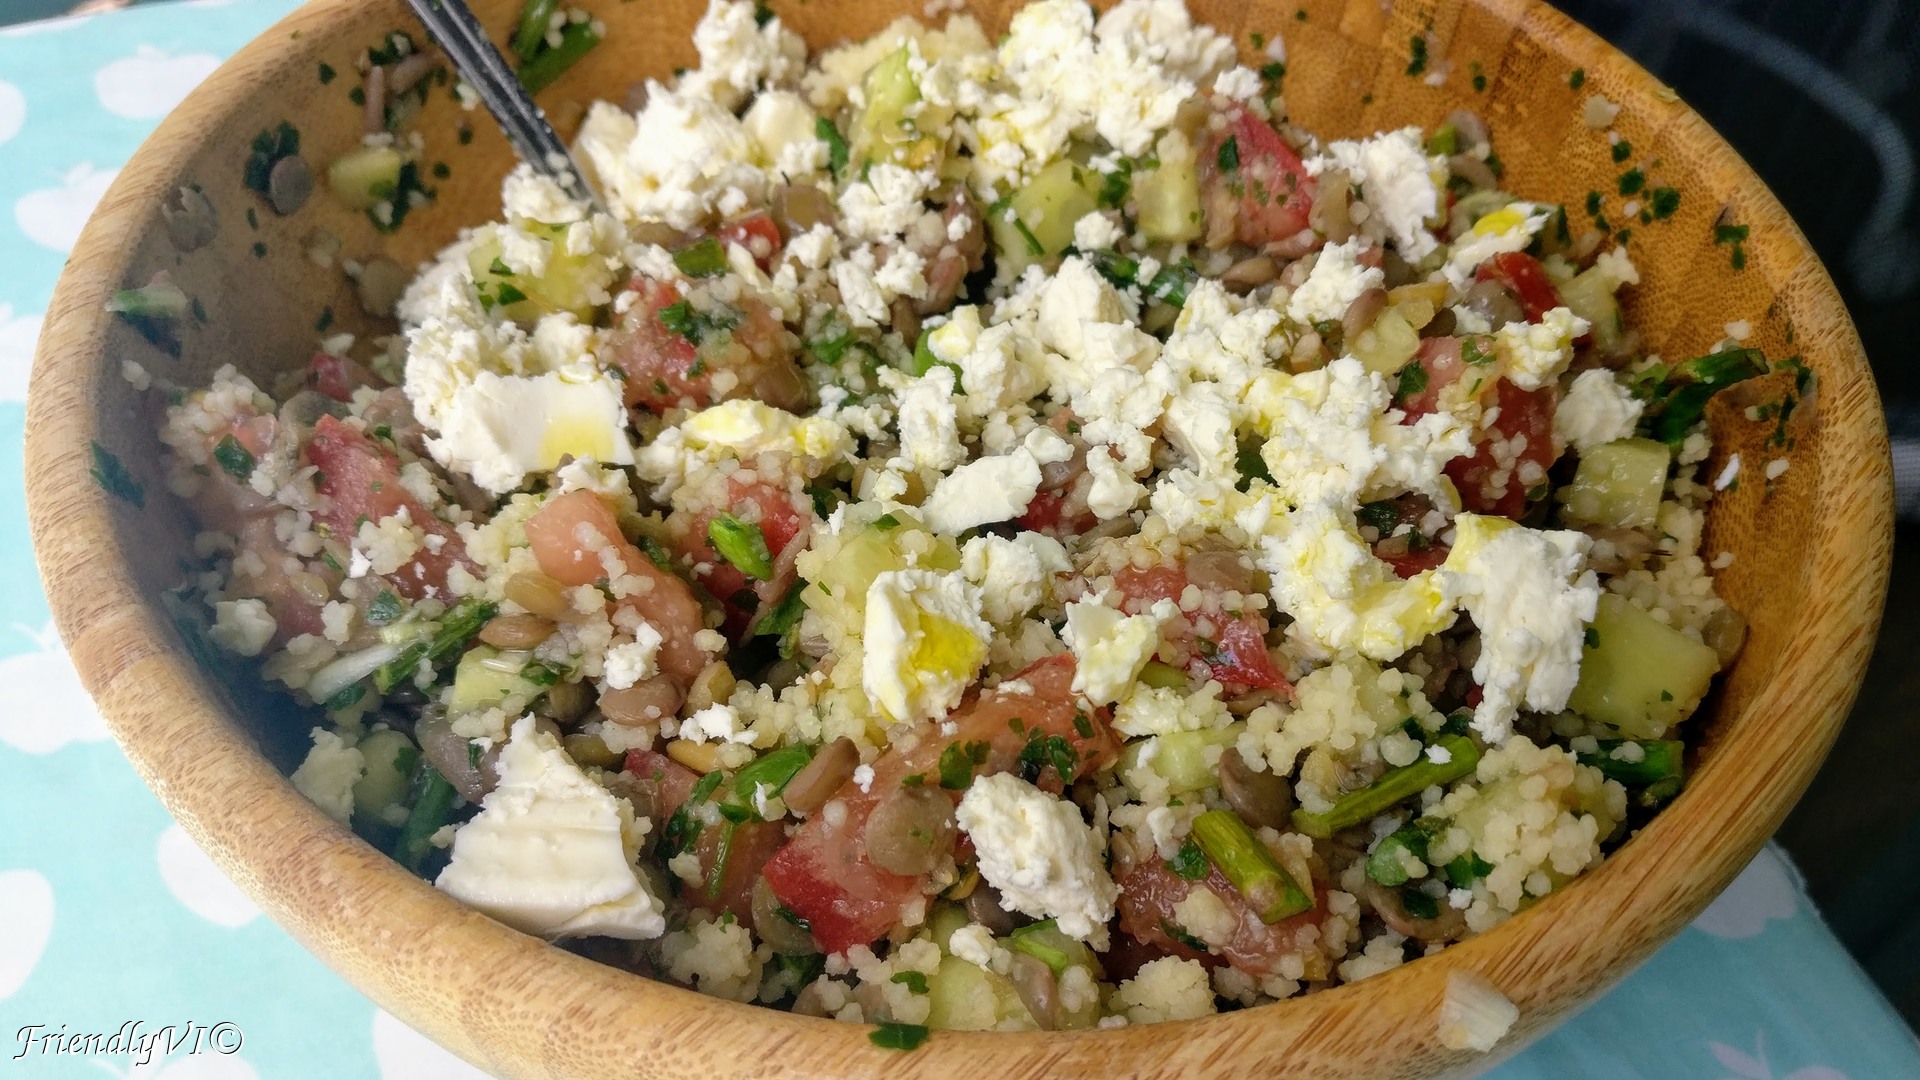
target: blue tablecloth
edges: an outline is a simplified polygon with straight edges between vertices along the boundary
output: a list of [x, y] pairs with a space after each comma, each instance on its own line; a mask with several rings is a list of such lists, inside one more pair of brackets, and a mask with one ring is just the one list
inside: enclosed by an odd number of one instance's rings
[[[55, 279], [89, 211], [141, 139], [217, 63], [292, 7], [292, 0], [186, 0], [119, 13], [0, 31], [0, 501], [0, 672], [11, 699], [0, 715], [0, 1077], [161, 1077], [165, 1080], [226, 1080], [375, 1077], [414, 1080], [481, 1075], [378, 1009], [302, 950], [226, 880], [134, 776], [79, 685], [53, 628], [31, 557], [22, 496], [22, 429], [31, 352]], [[1920, 1077], [1920, 1045], [1823, 925], [1784, 854], [1771, 848], [1700, 919], [1615, 992], [1494, 1074], [1495, 1079], [1886, 1080]], [[150, 1062], [136, 1052], [54, 1057], [72, 1035], [160, 1036]]]

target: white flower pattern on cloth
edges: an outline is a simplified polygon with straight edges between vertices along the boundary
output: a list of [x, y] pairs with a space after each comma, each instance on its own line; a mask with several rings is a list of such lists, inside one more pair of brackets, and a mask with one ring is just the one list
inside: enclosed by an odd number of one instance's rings
[[19, 198], [14, 207], [15, 220], [22, 232], [40, 246], [64, 253], [71, 250], [90, 215], [118, 173], [118, 169], [97, 169], [91, 162], [79, 162], [62, 175], [58, 186], [31, 191]]
[[1806, 1066], [1776, 1077], [1766, 1059], [1764, 1032], [1756, 1032], [1755, 1052], [1750, 1054], [1729, 1045], [1717, 1042], [1708, 1042], [1708, 1048], [1721, 1065], [1730, 1070], [1733, 1075], [1723, 1080], [1852, 1080], [1847, 1074], [1824, 1065]]
[[17, 627], [13, 630], [35, 644], [35, 650], [0, 658], [0, 683], [16, 695], [15, 700], [0, 712], [0, 743], [30, 754], [49, 754], [72, 742], [93, 742], [108, 739], [106, 724], [81, 684], [69, 658], [51, 623], [38, 632]]
[[259, 908], [225, 874], [178, 824], [170, 824], [159, 836], [154, 855], [159, 873], [169, 891], [180, 903], [200, 917], [219, 926], [234, 928], [244, 926], [260, 914]]
[[33, 869], [0, 870], [0, 925], [8, 929], [0, 938], [0, 1001], [5, 1001], [19, 991], [36, 969], [52, 933], [55, 914], [55, 900], [51, 885], [43, 874]]
[[175, 56], [144, 44], [137, 47], [134, 55], [113, 61], [98, 70], [94, 77], [94, 88], [101, 105], [107, 112], [123, 118], [157, 120], [163, 117], [218, 66], [219, 58], [207, 53], [194, 53]]
[[1762, 851], [1735, 880], [1692, 924], [1695, 929], [1718, 938], [1729, 939], [1751, 938], [1762, 933], [1770, 921], [1792, 919], [1800, 910], [1798, 898], [1803, 888], [1791, 866], [1770, 847]]
[[[134, 1015], [240, 1021], [247, 1038], [241, 1056], [178, 1054], [135, 1071], [126, 1060], [67, 1061], [64, 1076], [112, 1075], [147, 1080], [327, 1080], [348, 1075], [403, 1080], [478, 1080], [485, 1075], [374, 1007], [253, 910], [169, 822], [105, 735], [94, 710], [51, 704], [79, 691], [72, 681], [35, 699], [65, 719], [56, 754], [46, 732], [23, 737], [18, 707], [0, 711], [0, 822], [33, 821], [0, 841], [0, 999], [8, 1015], [73, 1024], [90, 1016], [98, 979], [86, 960], [112, 956], [126, 990], [114, 1004]], [[34, 341], [63, 259], [96, 200], [154, 122], [113, 115], [98, 92], [105, 68], [143, 53], [227, 56], [299, 5], [296, 0], [193, 0], [0, 31], [0, 255], [10, 271], [0, 277], [0, 583], [18, 583], [0, 590], [0, 659], [18, 687], [72, 680], [71, 670], [44, 667], [59, 646], [45, 634], [46, 605], [33, 580], [20, 490], [22, 409]], [[1796, 892], [1789, 862], [1769, 850], [1728, 897], [1738, 897], [1764, 876], [1769, 902], [1711, 908], [1698, 933], [1683, 934], [1583, 1015], [1487, 1075], [1489, 1080], [1559, 1080], [1630, 1075], [1651, 1080], [1870, 1080], [1920, 1076], [1920, 1050]], [[1734, 1056], [1711, 1056], [1701, 1033], [1765, 1031]], [[314, 103], [343, 102], [353, 78], [344, 72], [328, 87], [312, 84]], [[275, 998], [263, 1004], [246, 989], [275, 979]], [[1629, 1047], [1605, 1037], [1623, 1029], [1642, 1033]], [[85, 933], [87, 953], [69, 947], [66, 935]], [[1575, 1060], [1604, 1062], [1599, 1070], [1572, 1071]], [[1733, 981], [1754, 970], [1776, 975]]]

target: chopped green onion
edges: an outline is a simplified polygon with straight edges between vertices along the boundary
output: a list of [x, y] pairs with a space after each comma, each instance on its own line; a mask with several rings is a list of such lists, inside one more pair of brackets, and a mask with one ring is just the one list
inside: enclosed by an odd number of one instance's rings
[[690, 277], [710, 277], [724, 274], [728, 268], [727, 254], [717, 238], [708, 236], [673, 253], [673, 261], [679, 270]]
[[733, 796], [730, 802], [734, 805], [753, 808], [756, 789], [768, 788], [767, 798], [778, 796], [795, 775], [812, 759], [813, 750], [803, 744], [778, 749], [762, 755], [741, 768], [733, 777], [732, 786]]
[[[1684, 744], [1676, 740], [1651, 740], [1645, 741], [1607, 739], [1598, 741], [1597, 752], [1578, 754], [1580, 763], [1598, 768], [1607, 777], [1632, 786], [1642, 786], [1673, 778], [1682, 778], [1684, 774]], [[1624, 760], [1613, 755], [1617, 748], [1632, 743], [1641, 747], [1643, 754], [1638, 760]]]
[[1672, 445], [1678, 444], [1703, 417], [1708, 400], [1715, 394], [1729, 386], [1765, 374], [1768, 368], [1763, 352], [1752, 348], [1736, 348], [1683, 361], [1656, 383], [1642, 383], [1650, 397], [1648, 412], [1653, 415], [1648, 425], [1653, 437]]
[[558, 0], [528, 0], [522, 10], [518, 27], [512, 42], [512, 49], [523, 63], [530, 62], [541, 49], [550, 25], [552, 16], [558, 8]]
[[849, 144], [830, 118], [822, 117], [816, 121], [815, 130], [816, 137], [828, 146], [829, 168], [836, 179], [840, 177], [848, 165], [850, 154]]
[[709, 520], [708, 535], [712, 546], [719, 554], [748, 577], [759, 580], [769, 580], [773, 575], [772, 557], [759, 525], [743, 521], [731, 513], [723, 512]]
[[1047, 964], [1057, 978], [1070, 964], [1072, 958], [1065, 948], [1059, 947], [1064, 935], [1057, 927], [1055, 920], [1049, 919], [1016, 929], [1008, 936], [1007, 943], [1010, 950], [1032, 956]]
[[891, 978], [891, 982], [905, 985], [911, 993], [924, 995], [929, 992], [927, 977], [923, 972], [912, 970], [896, 972]]
[[561, 31], [562, 39], [560, 44], [541, 53], [521, 66], [518, 75], [523, 86], [530, 94], [539, 92], [556, 80], [602, 40], [590, 22], [571, 23]]
[[431, 837], [448, 822], [456, 793], [454, 788], [435, 767], [421, 758], [414, 773], [412, 806], [395, 844], [394, 857], [410, 871], [418, 873], [421, 864], [433, 848]]
[[1192, 840], [1222, 872], [1253, 908], [1264, 923], [1271, 924], [1313, 908], [1314, 896], [1300, 887], [1238, 816], [1232, 810], [1209, 810], [1195, 819], [1192, 829]]
[[909, 1051], [917, 1048], [929, 1038], [930, 1030], [926, 1025], [888, 1022], [877, 1025], [869, 1035], [870, 1042], [879, 1047]]
[[1292, 817], [1295, 828], [1314, 838], [1325, 839], [1342, 830], [1368, 821], [1395, 805], [1433, 785], [1444, 785], [1472, 773], [1480, 760], [1480, 750], [1468, 737], [1447, 734], [1433, 743], [1450, 756], [1444, 764], [1427, 758], [1388, 771], [1367, 788], [1342, 796], [1330, 810], [1319, 814], [1296, 808]]
[[1177, 667], [1155, 660], [1150, 660], [1143, 667], [1138, 680], [1142, 684], [1155, 688], [1168, 689], [1185, 689], [1189, 682], [1187, 675]]
[[183, 352], [177, 326], [190, 310], [191, 303], [184, 290], [161, 277], [140, 288], [117, 290], [106, 304], [106, 310], [114, 314], [138, 332], [151, 344], [177, 359]]
[[1381, 840], [1367, 860], [1365, 870], [1368, 878], [1381, 885], [1396, 887], [1405, 884], [1411, 877], [1401, 856], [1402, 851], [1418, 860], [1424, 860], [1433, 834], [1433, 824], [1423, 819], [1415, 819]]
[[407, 646], [392, 660], [380, 666], [374, 673], [375, 687], [384, 693], [413, 678], [422, 661], [434, 666], [461, 652], [467, 644], [496, 613], [498, 607], [490, 602], [469, 597], [461, 601], [438, 622], [430, 638], [415, 641]]
[[1174, 858], [1167, 861], [1167, 868], [1178, 876], [1186, 880], [1193, 881], [1204, 879], [1210, 873], [1210, 864], [1206, 855], [1193, 840], [1189, 839], [1177, 852]]
[[792, 648], [791, 636], [795, 631], [804, 612], [802, 593], [809, 583], [804, 580], [796, 580], [783, 597], [752, 626], [752, 636], [772, 636], [780, 639], [780, 650], [783, 658], [791, 657]]
[[708, 900], [718, 900], [724, 883], [727, 866], [730, 860], [731, 848], [739, 822], [729, 817], [722, 822], [720, 836], [713, 864], [708, 873], [705, 892]]
[[376, 596], [367, 609], [365, 618], [368, 625], [383, 626], [393, 622], [404, 614], [404, 608], [398, 596], [391, 590], [383, 589]]

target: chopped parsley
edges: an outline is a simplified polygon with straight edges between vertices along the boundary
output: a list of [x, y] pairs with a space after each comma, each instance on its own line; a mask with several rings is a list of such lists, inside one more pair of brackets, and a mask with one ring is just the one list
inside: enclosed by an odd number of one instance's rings
[[1211, 872], [1211, 863], [1206, 855], [1193, 840], [1189, 839], [1179, 849], [1173, 859], [1167, 861], [1166, 865], [1169, 870], [1182, 879], [1196, 881], [1203, 879]]
[[891, 982], [905, 985], [910, 992], [923, 995], [928, 993], [928, 986], [926, 974], [918, 971], [909, 970], [895, 973], [891, 978]]
[[318, 76], [319, 82], [323, 85], [329, 84], [333, 81], [337, 74], [334, 68], [325, 62], [321, 62], [318, 66]]
[[269, 180], [273, 167], [282, 159], [298, 155], [300, 148], [300, 133], [291, 123], [283, 120], [276, 128], [263, 130], [256, 135], [250, 145], [250, 154], [244, 168], [243, 180], [246, 187], [265, 197], [269, 192]]
[[709, 312], [697, 310], [685, 299], [660, 310], [657, 316], [662, 326], [697, 346], [717, 335], [731, 330], [738, 325], [738, 316], [727, 310]]
[[1749, 226], [1744, 224], [1716, 224], [1714, 231], [1714, 245], [1729, 245], [1731, 249], [1731, 267], [1736, 270], [1743, 270], [1746, 264], [1746, 256], [1744, 245], [1749, 235]]
[[1637, 168], [1632, 168], [1618, 178], [1618, 192], [1623, 197], [1635, 195], [1645, 187], [1645, 177], [1643, 172]]
[[850, 154], [849, 144], [830, 118], [822, 117], [816, 121], [815, 129], [816, 137], [827, 145], [829, 168], [836, 179], [840, 177], [848, 165]]
[[365, 620], [369, 625], [378, 626], [388, 625], [401, 617], [405, 609], [396, 593], [391, 590], [383, 589], [376, 596], [367, 609]]
[[144, 489], [119, 458], [96, 441], [89, 441], [93, 464], [89, 471], [95, 482], [106, 492], [139, 509], [144, 509]]
[[1428, 43], [1425, 35], [1416, 35], [1410, 38], [1410, 58], [1404, 73], [1409, 76], [1417, 76], [1426, 71], [1428, 64]]
[[1038, 727], [1028, 732], [1027, 741], [1017, 759], [1021, 777], [1030, 782], [1037, 782], [1044, 771], [1050, 766], [1064, 784], [1073, 776], [1080, 755], [1064, 736], [1044, 734]]
[[1568, 80], [1568, 85], [1573, 89], [1577, 90], [1583, 87], [1586, 80], [1586, 74], [1583, 68], [1576, 68], [1570, 74]]
[[972, 784], [975, 768], [986, 761], [989, 748], [987, 742], [976, 741], [966, 743], [956, 742], [949, 744], [942, 752], [938, 761], [938, 769], [941, 787], [950, 790], [966, 790]]
[[212, 452], [215, 461], [226, 473], [243, 482], [250, 478], [256, 465], [255, 456], [241, 444], [231, 433], [221, 439]]
[[1600, 639], [1597, 631], [1592, 625], [1585, 628], [1583, 636], [1585, 647], [1588, 649], [1597, 649], [1600, 645]]
[[723, 275], [728, 267], [727, 254], [717, 238], [709, 236], [674, 252], [673, 261], [676, 267], [687, 276], [697, 278]]
[[1221, 145], [1217, 154], [1217, 166], [1222, 173], [1229, 173], [1236, 172], [1240, 166], [1240, 155], [1236, 136], [1229, 136]]
[[1428, 376], [1424, 367], [1417, 362], [1408, 364], [1400, 370], [1393, 401], [1398, 405], [1403, 404], [1426, 390], [1428, 383]]
[[1614, 163], [1623, 163], [1631, 156], [1632, 150], [1630, 142], [1623, 139], [1613, 145], [1611, 153]]
[[1160, 924], [1163, 931], [1172, 939], [1180, 944], [1203, 954], [1210, 951], [1206, 943], [1181, 926], [1163, 918]]
[[756, 524], [743, 521], [730, 512], [722, 512], [708, 522], [708, 538], [714, 550], [748, 577], [760, 580], [769, 580], [773, 575], [772, 556], [760, 527]]
[[1667, 218], [1677, 211], [1680, 201], [1680, 194], [1677, 189], [1667, 186], [1654, 188], [1650, 195], [1650, 210], [1654, 218], [1663, 219]]

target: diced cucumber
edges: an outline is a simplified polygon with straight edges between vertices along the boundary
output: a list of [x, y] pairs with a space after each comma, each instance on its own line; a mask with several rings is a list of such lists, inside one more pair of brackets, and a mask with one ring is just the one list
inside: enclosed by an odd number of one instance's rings
[[851, 161], [856, 168], [866, 163], [879, 162], [902, 164], [912, 168], [923, 168], [933, 163], [932, 158], [938, 147], [937, 141], [923, 134], [917, 118], [909, 114], [915, 104], [921, 101], [921, 94], [911, 68], [911, 55], [907, 46], [903, 46], [883, 59], [868, 72], [863, 83], [865, 104], [853, 121], [851, 131]]
[[1565, 516], [1570, 522], [1620, 528], [1643, 529], [1655, 527], [1671, 461], [1667, 445], [1650, 439], [1628, 438], [1594, 447], [1582, 454], [1573, 482], [1559, 493]]
[[1014, 951], [1025, 953], [1043, 961], [1059, 976], [1067, 967], [1076, 965], [1090, 967], [1095, 964], [1094, 953], [1085, 943], [1069, 936], [1059, 930], [1052, 919], [1015, 929], [1008, 938], [1008, 947]]
[[367, 733], [356, 745], [363, 755], [365, 767], [361, 778], [353, 787], [354, 812], [371, 823], [388, 824], [381, 813], [391, 806], [404, 806], [413, 770], [418, 758], [418, 750], [407, 736], [395, 730], [384, 728]]
[[482, 303], [511, 321], [530, 324], [546, 313], [570, 312], [584, 322], [592, 322], [594, 306], [588, 298], [595, 284], [603, 285], [604, 270], [596, 270], [595, 261], [604, 267], [604, 258], [593, 255], [570, 255], [565, 250], [564, 229], [528, 221], [522, 227], [536, 234], [551, 232], [554, 243], [544, 273], [538, 276], [513, 272], [501, 259], [502, 246], [495, 235], [484, 231], [467, 254], [469, 269]]
[[366, 210], [393, 197], [398, 187], [401, 171], [406, 162], [404, 155], [390, 146], [367, 147], [363, 146], [341, 156], [328, 166], [328, 184], [339, 200], [351, 209]]
[[1156, 148], [1157, 167], [1149, 170], [1139, 170], [1134, 173], [1132, 191], [1139, 227], [1150, 240], [1168, 243], [1190, 242], [1198, 239], [1205, 233], [1200, 201], [1196, 150], [1188, 138], [1176, 129], [1161, 137]]
[[1194, 792], [1217, 786], [1219, 751], [1233, 744], [1245, 727], [1244, 722], [1236, 722], [1223, 728], [1165, 733], [1129, 744], [1123, 751], [1119, 768], [1122, 779], [1138, 776], [1141, 769], [1149, 769], [1165, 781], [1171, 793], [1176, 795]]
[[475, 645], [462, 655], [456, 668], [448, 710], [451, 715], [459, 715], [502, 706], [512, 713], [523, 709], [544, 692], [546, 687], [525, 677], [523, 671], [528, 655], [523, 652], [507, 653], [489, 645]]
[[1595, 618], [1588, 631], [1578, 682], [1567, 705], [1585, 717], [1608, 724], [1631, 739], [1661, 739], [1673, 725], [1687, 718], [1705, 695], [1719, 666], [1716, 651], [1663, 623], [1616, 593], [1603, 593]]
[[1615, 296], [1613, 279], [1596, 267], [1581, 273], [1558, 286], [1561, 302], [1576, 315], [1590, 322], [1594, 346], [1602, 353], [1613, 353], [1624, 337], [1625, 331], [1620, 306]]
[[929, 1015], [926, 1023], [934, 1029], [983, 1031], [998, 1029], [1005, 1023], [1007, 1029], [1029, 1030], [1037, 1027], [1010, 979], [950, 955], [943, 958], [937, 972], [928, 978]]
[[963, 907], [950, 901], [938, 901], [934, 905], [927, 922], [927, 931], [934, 943], [944, 951], [948, 951], [950, 947], [950, 940], [953, 933], [969, 924], [970, 920]]
[[[1372, 324], [1358, 334], [1349, 346], [1349, 351], [1367, 370], [1389, 375], [1396, 373], [1413, 359], [1420, 346], [1420, 339], [1414, 326], [1394, 307], [1380, 312]], [[1428, 306], [1427, 317], [1431, 318], [1432, 309]]]
[[1022, 188], [989, 209], [989, 224], [995, 244], [996, 260], [1003, 275], [1017, 276], [1028, 265], [1057, 257], [1073, 242], [1074, 225], [1083, 215], [1096, 211], [1099, 174], [1063, 159], [1047, 166]]

